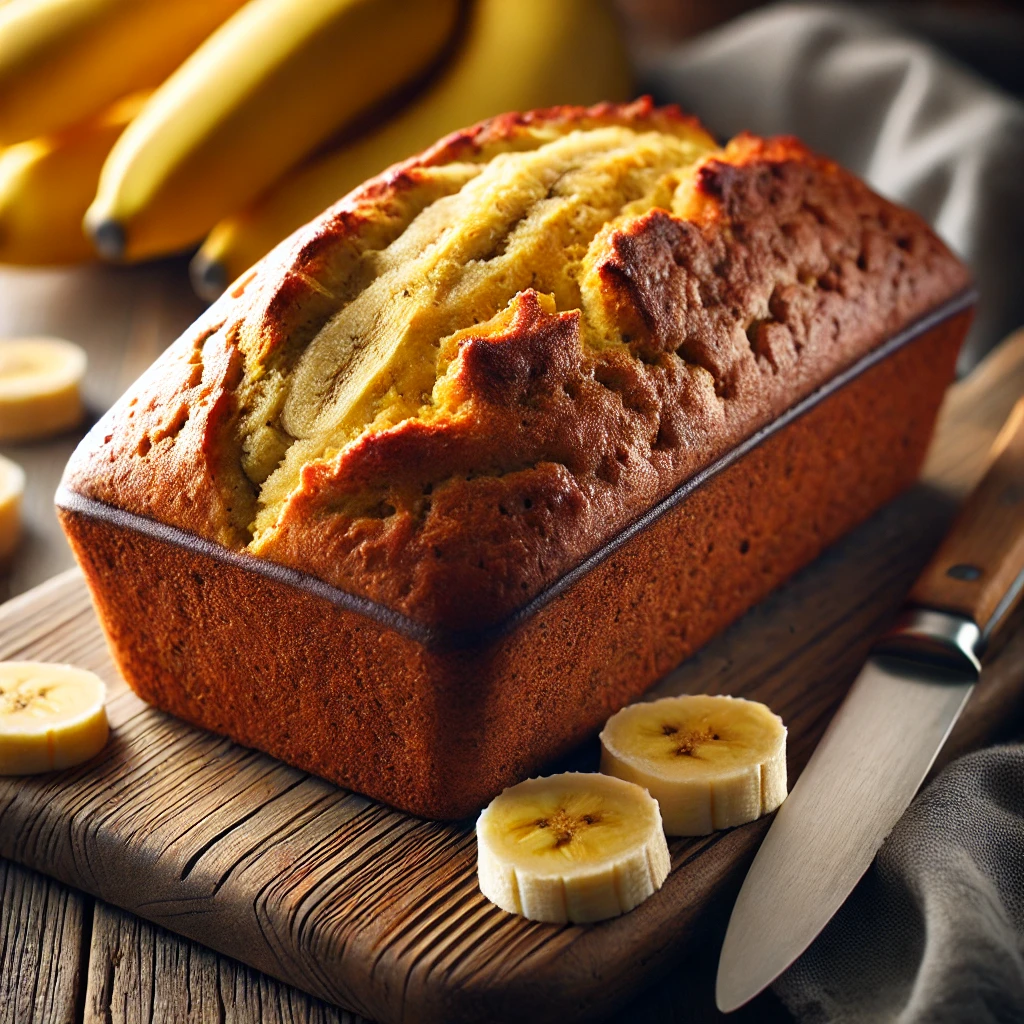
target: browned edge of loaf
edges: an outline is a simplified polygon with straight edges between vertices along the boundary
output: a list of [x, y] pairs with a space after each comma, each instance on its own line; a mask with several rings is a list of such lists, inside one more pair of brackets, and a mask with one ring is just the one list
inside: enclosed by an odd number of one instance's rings
[[310, 574], [271, 561], [235, 551], [190, 532], [83, 496], [63, 483], [54, 498], [59, 509], [104, 520], [120, 528], [146, 534], [164, 542], [235, 565], [325, 599], [339, 607], [364, 615], [425, 645], [438, 648], [470, 647], [493, 641], [506, 634], [566, 590], [607, 557], [713, 477], [776, 432], [874, 365], [944, 320], [974, 306], [976, 291], [969, 288], [882, 344], [868, 354], [681, 485], [509, 617], [484, 629], [456, 630], [427, 626], [386, 606], [334, 586]]
[[[964, 289], [968, 273], [920, 218], [879, 198], [856, 178], [791, 139], [760, 140], [743, 135], [697, 165], [685, 219], [656, 208], [603, 237], [594, 269], [602, 306], [630, 339], [624, 349], [582, 351], [577, 310], [545, 314], [530, 290], [517, 297], [512, 327], [503, 337], [465, 337], [456, 360], [466, 415], [425, 425], [414, 419], [360, 437], [330, 463], [308, 467], [262, 554], [429, 627], [455, 631], [487, 628], [513, 615], [678, 487], [876, 346]], [[230, 515], [246, 488], [233, 445], [244, 352], [273, 352], [316, 329], [332, 314], [329, 283], [335, 257], [428, 167], [499, 148], [542, 122], [563, 129], [618, 124], [672, 131], [686, 119], [677, 111], [642, 102], [504, 116], [460, 132], [366, 184], [277, 248], [190, 329], [87, 437], [69, 463], [65, 483], [76, 492], [242, 551], [245, 544]], [[366, 487], [416, 484], [422, 471], [429, 500], [382, 502], [380, 515], [344, 513], [346, 499]]]
[[118, 666], [139, 696], [180, 717], [401, 809], [432, 818], [459, 818], [480, 808], [491, 796], [578, 745], [606, 719], [916, 478], [970, 317], [967, 310], [939, 321], [838, 388], [712, 476], [510, 632], [470, 648], [434, 649], [347, 607], [222, 559], [65, 508], [60, 515], [88, 580]]

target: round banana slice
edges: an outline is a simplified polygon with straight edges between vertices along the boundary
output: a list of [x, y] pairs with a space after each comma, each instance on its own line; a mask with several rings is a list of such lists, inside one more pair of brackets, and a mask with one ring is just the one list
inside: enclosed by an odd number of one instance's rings
[[591, 773], [568, 773], [545, 778], [533, 778], [503, 791], [481, 814], [477, 823], [479, 885], [484, 896], [504, 910], [532, 920], [554, 923], [588, 923], [616, 916], [634, 908], [661, 887], [671, 867], [657, 803], [640, 787], [607, 776]]
[[786, 752], [787, 731], [781, 719], [761, 703], [726, 696], [686, 695], [627, 706], [609, 719], [600, 736], [602, 747], [601, 772], [645, 786], [659, 804], [666, 834], [676, 836], [702, 835], [751, 821], [778, 808], [787, 795]]
[[0, 441], [18, 441], [44, 437], [76, 426], [83, 418], [83, 408], [79, 390], [86, 366], [86, 356], [83, 350], [70, 342], [54, 338], [0, 339]]
[[7, 458], [0, 456], [0, 564], [6, 562], [13, 554], [17, 546], [20, 534], [20, 522], [21, 506], [25, 485], [25, 474], [21, 467]]
[[71, 767], [87, 760], [99, 752], [107, 741], [109, 730], [104, 704], [106, 691], [103, 681], [93, 673], [67, 665], [32, 662], [0, 662], [0, 775], [26, 775]]

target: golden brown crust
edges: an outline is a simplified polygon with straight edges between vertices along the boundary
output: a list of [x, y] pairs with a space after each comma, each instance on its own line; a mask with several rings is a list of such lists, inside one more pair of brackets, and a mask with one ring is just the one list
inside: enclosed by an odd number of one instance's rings
[[963, 313], [932, 327], [831, 394], [710, 479], [505, 636], [484, 638], [469, 648], [429, 647], [378, 621], [251, 570], [85, 514], [63, 511], [61, 518], [88, 580], [122, 675], [144, 699], [174, 714], [397, 807], [431, 817], [460, 817], [475, 812], [503, 788], [540, 771], [594, 734], [601, 724], [916, 477], [969, 317]]
[[[743, 135], [696, 166], [678, 214], [657, 207], [599, 233], [582, 287], [586, 315], [627, 342], [601, 349], [581, 344], [581, 310], [552, 312], [535, 292], [521, 292], [512, 302], [506, 328], [462, 334], [450, 369], [455, 411], [426, 421], [415, 417], [360, 436], [331, 459], [307, 464], [262, 554], [433, 625], [459, 629], [489, 625], [515, 611], [670, 491], [887, 338], [966, 286], [967, 272], [918, 217], [887, 203], [846, 172], [790, 139], [760, 140]], [[288, 363], [338, 307], [338, 270], [359, 246], [386, 244], [400, 225], [404, 198], [422, 187], [426, 169], [511, 148], [537, 126], [641, 125], [667, 131], [692, 122], [644, 103], [588, 109], [566, 108], [498, 118], [454, 135], [358, 190], [276, 249], [167, 354], [141, 383], [136, 402], [121, 400], [72, 460], [66, 480], [74, 490], [236, 547], [244, 546], [256, 492], [241, 471], [234, 427], [243, 368]]]

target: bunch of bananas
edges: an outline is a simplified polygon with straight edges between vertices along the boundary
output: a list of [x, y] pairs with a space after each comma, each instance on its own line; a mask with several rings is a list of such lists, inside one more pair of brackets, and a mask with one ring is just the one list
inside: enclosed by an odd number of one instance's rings
[[5, 0], [0, 12], [0, 263], [66, 264], [99, 256], [132, 262], [200, 246], [192, 264], [193, 282], [210, 299], [289, 233], [370, 176], [455, 129], [507, 110], [625, 98], [630, 87], [625, 55], [609, 0]]

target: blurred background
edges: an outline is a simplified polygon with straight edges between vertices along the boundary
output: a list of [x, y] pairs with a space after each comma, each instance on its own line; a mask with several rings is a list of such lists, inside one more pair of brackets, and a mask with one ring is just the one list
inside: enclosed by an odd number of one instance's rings
[[[919, 211], [973, 267], [980, 293], [979, 314], [959, 367], [964, 374], [1024, 321], [1024, 2], [997, 0], [764, 4], [749, 0], [0, 0], [0, 602], [19, 594], [74, 564], [52, 508], [63, 466], [86, 430], [204, 308], [289, 234], [365, 180], [454, 130], [503, 111], [631, 98], [645, 92], [694, 112], [723, 140], [738, 130], [795, 134], [865, 177], [876, 190]], [[651, 991], [619, 1020], [720, 1020], [707, 987], [681, 1001], [675, 986]], [[768, 994], [731, 1019], [747, 1024], [791, 1019]], [[710, 947], [692, 970], [710, 979], [718, 952]], [[181, 957], [215, 957], [180, 939]], [[324, 1008], [287, 1019], [337, 1020]], [[309, 1005], [293, 991], [288, 1006]]]
[[[1019, 96], [1024, 96], [1024, 3], [1018, 0], [861, 0], [853, 6], [931, 42], [996, 85]], [[719, 26], [741, 15], [768, 5], [760, 0], [722, 0], [718, 2], [701, 2], [697, 0], [617, 0], [634, 44], [644, 47], [665, 47]]]
[[[747, 0], [102, 0], [7, 0], [0, 4], [0, 455], [0, 600], [18, 593], [72, 564], [51, 507], [63, 465], [83, 432], [203, 308], [281, 240], [366, 179], [451, 131], [501, 111], [630, 97], [646, 92], [689, 108], [723, 139], [737, 130], [793, 133], [862, 174], [878, 190], [919, 210], [974, 267], [981, 291], [980, 315], [961, 364], [963, 373], [1024, 319], [1024, 195], [1024, 6], [1007, 0], [922, 0], [918, 2], [766, 5]], [[69, 339], [72, 349], [39, 344], [40, 336]]]

